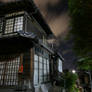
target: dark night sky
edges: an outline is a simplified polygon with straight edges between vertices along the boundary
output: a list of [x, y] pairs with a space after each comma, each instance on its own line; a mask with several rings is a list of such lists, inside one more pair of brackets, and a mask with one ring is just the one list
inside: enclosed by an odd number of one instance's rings
[[76, 64], [74, 63], [78, 60], [77, 59], [73, 50], [72, 51], [73, 45], [73, 41], [72, 39], [66, 40], [64, 39], [69, 31], [69, 25], [70, 17], [68, 15], [68, 0], [34, 0], [36, 4], [40, 10], [46, 21], [57, 38], [55, 42], [56, 42], [57, 45], [58, 43], [58, 50], [63, 56], [65, 60], [65, 62], [63, 68], [66, 69], [74, 69], [76, 68]]
[[[68, 15], [68, 0], [34, 0], [35, 3], [41, 12], [45, 20], [48, 24], [55, 35], [57, 39], [55, 39], [56, 45], [57, 43], [58, 50], [63, 56], [65, 60], [64, 66], [63, 64], [64, 69], [74, 69], [75, 67], [75, 62], [77, 58], [76, 57], [73, 51], [72, 50], [73, 45], [73, 41], [72, 39], [66, 40], [64, 39], [69, 31], [69, 25], [70, 17]], [[0, 0], [1, 1], [5, 2], [10, 1], [15, 1], [13, 0]]]
[[67, 5], [68, 7], [67, 2], [67, 0], [34, 0], [36, 4], [40, 10], [45, 19], [49, 25], [53, 32], [57, 37], [63, 33], [64, 34], [65, 32], [65, 35], [68, 29], [69, 21], [69, 19], [70, 19], [68, 15], [68, 11], [67, 13], [68, 10]]

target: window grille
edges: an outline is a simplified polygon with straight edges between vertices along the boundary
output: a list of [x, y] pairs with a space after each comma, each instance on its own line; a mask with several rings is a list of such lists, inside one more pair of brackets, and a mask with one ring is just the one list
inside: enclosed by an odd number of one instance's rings
[[39, 56], [39, 83], [42, 83], [43, 81], [43, 67], [42, 56]]
[[7, 19], [6, 22], [5, 34], [8, 33], [14, 32], [13, 31], [13, 29], [14, 19]]
[[[43, 52], [47, 54], [40, 54], [39, 52], [39, 54], [36, 52], [40, 50], [35, 49], [36, 51], [35, 50], [34, 61], [34, 85], [38, 85], [37, 84], [49, 81], [50, 77], [50, 72], [49, 68], [50, 70], [49, 65], [49, 54], [47, 51], [46, 53], [44, 49]], [[41, 50], [42, 50], [42, 49], [41, 48]]]
[[0, 34], [2, 34], [3, 28], [3, 19], [0, 19]]
[[36, 54], [34, 57], [34, 84], [37, 85], [38, 83], [38, 56]]
[[13, 86], [18, 85], [18, 73], [20, 61], [20, 57], [17, 58], [13, 60], [11, 60], [7, 62], [4, 61], [0, 62], [0, 86]]
[[5, 34], [15, 32], [24, 30], [23, 29], [23, 16], [21, 16], [17, 17], [8, 19], [6, 19], [5, 32]]
[[15, 18], [15, 23], [14, 28], [14, 32], [23, 30], [23, 16]]

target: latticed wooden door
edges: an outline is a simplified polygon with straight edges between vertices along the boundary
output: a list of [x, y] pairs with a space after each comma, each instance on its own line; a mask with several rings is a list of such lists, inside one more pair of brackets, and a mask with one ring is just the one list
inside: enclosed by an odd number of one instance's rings
[[18, 85], [18, 74], [20, 62], [20, 57], [18, 57], [14, 59], [9, 61], [4, 61], [0, 62], [0, 86], [13, 86]]

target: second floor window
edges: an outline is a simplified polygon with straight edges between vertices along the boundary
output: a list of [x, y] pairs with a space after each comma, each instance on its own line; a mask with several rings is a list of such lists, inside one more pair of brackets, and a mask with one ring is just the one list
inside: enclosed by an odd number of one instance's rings
[[13, 32], [13, 29], [14, 19], [8, 19], [6, 20], [5, 33], [9, 33]]
[[16, 17], [15, 19], [14, 28], [14, 32], [18, 31], [23, 30], [23, 16], [19, 17]]
[[3, 19], [0, 19], [0, 35], [2, 33], [3, 29], [3, 21], [2, 23]]
[[5, 32], [3, 33], [7, 34], [5, 33], [10, 33], [19, 31], [23, 30], [23, 16], [19, 16], [21, 17], [9, 18], [11, 19], [6, 19], [5, 28]]

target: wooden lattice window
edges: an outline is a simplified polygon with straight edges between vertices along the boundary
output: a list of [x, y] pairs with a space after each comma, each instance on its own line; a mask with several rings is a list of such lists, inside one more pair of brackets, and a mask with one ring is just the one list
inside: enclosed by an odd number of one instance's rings
[[39, 83], [42, 83], [43, 81], [43, 63], [42, 59], [43, 59], [40, 55], [39, 57]]
[[20, 16], [18, 17], [11, 18], [7, 19], [9, 18], [6, 19], [5, 30], [5, 34], [15, 32], [24, 30], [23, 29], [23, 16]]
[[14, 20], [12, 17], [12, 19], [8, 19], [6, 20], [6, 24], [5, 33], [9, 33], [13, 32], [13, 28]]
[[17, 58], [13, 60], [8, 61], [4, 61], [0, 62], [0, 86], [13, 86], [18, 85], [18, 73], [20, 62], [20, 57]]
[[2, 34], [3, 30], [3, 19], [1, 17], [0, 22], [0, 34]]
[[38, 71], [38, 56], [36, 54], [34, 57], [34, 84], [37, 85], [38, 83], [38, 74], [39, 76]]
[[19, 16], [21, 17], [16, 17], [15, 20], [14, 28], [14, 32], [18, 31], [22, 31], [23, 29], [23, 16]]
[[[41, 83], [48, 82], [50, 79], [50, 67], [48, 66], [50, 65], [49, 61], [50, 63], [49, 58], [49, 53], [44, 50], [38, 48], [38, 50], [36, 47], [35, 51], [34, 60], [34, 85], [40, 84]], [[39, 53], [40, 53], [40, 54], [39, 55]], [[42, 53], [43, 53], [43, 54], [42, 55]]]

